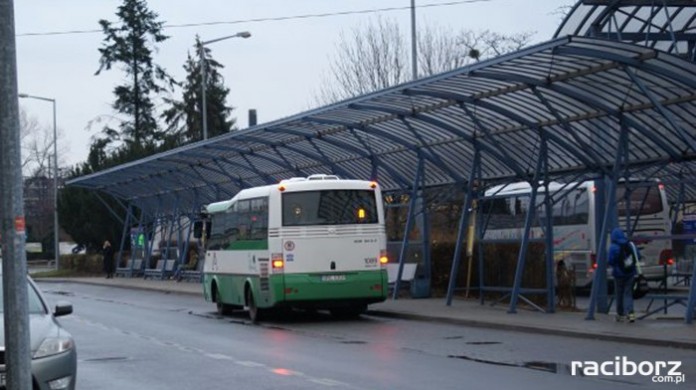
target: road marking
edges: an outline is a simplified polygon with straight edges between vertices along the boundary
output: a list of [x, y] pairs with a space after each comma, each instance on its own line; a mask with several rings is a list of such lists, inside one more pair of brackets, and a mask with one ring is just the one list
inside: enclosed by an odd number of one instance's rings
[[319, 384], [333, 387], [336, 386], [344, 386], [348, 387], [349, 385], [346, 383], [326, 378], [309, 378], [308, 380], [311, 382]]
[[318, 378], [312, 377], [304, 373], [285, 368], [272, 368], [263, 363], [245, 360], [239, 360], [233, 356], [217, 353], [213, 353], [194, 347], [190, 347], [174, 342], [161, 340], [156, 337], [135, 332], [108, 326], [102, 323], [83, 318], [78, 315], [74, 315], [67, 319], [72, 320], [100, 329], [111, 332], [119, 333], [126, 336], [145, 340], [153, 344], [166, 348], [176, 349], [183, 352], [198, 354], [205, 357], [216, 360], [232, 361], [237, 365], [251, 369], [258, 368], [266, 369], [277, 376], [302, 378], [313, 383], [330, 387], [338, 387], [338, 386], [350, 388], [349, 384], [327, 378]]
[[217, 360], [234, 360], [233, 358], [227, 355], [222, 354], [208, 353], [204, 353], [203, 355], [210, 358]]
[[254, 361], [235, 361], [235, 365], [236, 364], [246, 367], [255, 368], [266, 367], [266, 365], [262, 363], [252, 362]]

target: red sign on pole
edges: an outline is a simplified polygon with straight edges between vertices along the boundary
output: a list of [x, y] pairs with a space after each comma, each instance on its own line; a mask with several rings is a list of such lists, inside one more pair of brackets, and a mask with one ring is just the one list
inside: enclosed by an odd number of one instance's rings
[[16, 233], [25, 233], [26, 224], [25, 219], [23, 216], [16, 216], [14, 220], [14, 225]]

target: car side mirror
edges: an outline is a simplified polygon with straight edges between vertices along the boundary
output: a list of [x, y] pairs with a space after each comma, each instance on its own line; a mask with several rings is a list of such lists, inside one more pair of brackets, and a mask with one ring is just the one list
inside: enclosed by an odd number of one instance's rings
[[60, 301], [56, 304], [53, 315], [56, 317], [58, 317], [71, 314], [73, 311], [73, 307], [71, 303], [64, 301]]

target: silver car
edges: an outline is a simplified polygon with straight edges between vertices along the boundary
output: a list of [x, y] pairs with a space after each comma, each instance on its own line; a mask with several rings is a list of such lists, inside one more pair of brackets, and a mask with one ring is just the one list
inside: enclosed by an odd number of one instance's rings
[[[72, 305], [67, 302], [58, 302], [52, 313], [48, 308], [46, 301], [32, 280], [28, 277], [29, 316], [32, 360], [31, 367], [33, 390], [71, 390], [75, 388], [77, 364], [77, 356], [73, 337], [60, 324], [55, 318], [72, 313]], [[5, 389], [6, 372], [5, 359], [4, 321], [0, 320], [0, 389]], [[0, 314], [4, 311], [3, 307], [2, 286], [2, 275], [0, 271]]]

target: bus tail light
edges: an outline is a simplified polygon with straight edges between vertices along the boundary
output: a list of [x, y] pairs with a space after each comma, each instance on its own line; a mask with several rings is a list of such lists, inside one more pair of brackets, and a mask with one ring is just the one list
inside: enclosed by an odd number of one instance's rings
[[660, 252], [659, 263], [661, 265], [670, 265], [670, 266], [674, 264], [674, 261], [672, 249], [665, 249]]
[[598, 265], [597, 262], [597, 258], [596, 254], [592, 253], [590, 256], [592, 267], [591, 265], [592, 270], [593, 270], [597, 269]]
[[284, 268], [284, 264], [283, 260], [274, 260], [272, 265], [274, 269], [280, 269]]
[[379, 261], [380, 265], [385, 266], [387, 265], [388, 261], [387, 251], [385, 250], [381, 250], [380, 253]]
[[274, 272], [282, 272], [284, 268], [284, 262], [282, 254], [278, 253], [274, 253], [272, 256], [271, 263], [273, 271]]

